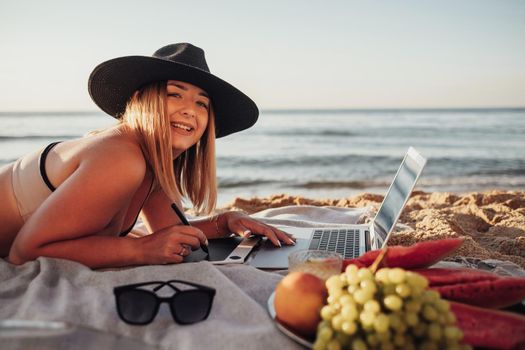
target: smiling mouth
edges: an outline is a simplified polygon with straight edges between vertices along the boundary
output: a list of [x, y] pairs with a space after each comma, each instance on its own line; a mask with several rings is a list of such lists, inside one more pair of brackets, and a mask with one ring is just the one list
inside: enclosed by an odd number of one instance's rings
[[170, 123], [172, 127], [184, 130], [188, 132], [193, 130], [193, 127], [179, 123]]

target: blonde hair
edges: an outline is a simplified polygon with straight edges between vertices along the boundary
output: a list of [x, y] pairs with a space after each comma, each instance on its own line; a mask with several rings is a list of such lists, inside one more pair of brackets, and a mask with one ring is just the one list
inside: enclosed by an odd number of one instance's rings
[[210, 107], [207, 126], [200, 140], [194, 145], [180, 155], [177, 159], [173, 160], [171, 130], [170, 122], [166, 112], [166, 82], [162, 81], [147, 85], [136, 92], [128, 102], [125, 112], [120, 118], [122, 122], [135, 131], [139, 137], [145, 157], [155, 176], [154, 183], [155, 189], [161, 188], [171, 200], [175, 200], [181, 194], [192, 202], [195, 208], [199, 212], [209, 213], [215, 209], [217, 194], [215, 151], [215, 125], [213, 109]]

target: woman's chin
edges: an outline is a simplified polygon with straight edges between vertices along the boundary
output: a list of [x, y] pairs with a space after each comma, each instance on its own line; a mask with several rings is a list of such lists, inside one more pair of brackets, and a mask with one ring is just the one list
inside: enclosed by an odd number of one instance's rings
[[174, 159], [181, 155], [183, 153], [191, 147], [193, 145], [182, 145], [178, 144], [176, 145], [172, 144], [172, 152]]

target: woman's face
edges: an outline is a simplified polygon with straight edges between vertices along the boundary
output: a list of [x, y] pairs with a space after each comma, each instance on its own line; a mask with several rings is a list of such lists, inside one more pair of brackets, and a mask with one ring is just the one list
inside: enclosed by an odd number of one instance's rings
[[194, 85], [184, 82], [171, 80], [167, 82], [167, 111], [169, 119], [172, 136], [172, 147], [174, 152], [174, 156], [176, 157], [199, 141], [203, 134], [207, 126], [209, 116], [210, 104], [210, 100], [206, 92]]

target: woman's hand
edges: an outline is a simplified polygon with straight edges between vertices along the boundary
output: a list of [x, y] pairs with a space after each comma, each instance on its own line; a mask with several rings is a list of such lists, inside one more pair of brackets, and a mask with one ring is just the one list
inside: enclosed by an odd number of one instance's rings
[[243, 237], [249, 236], [253, 234], [266, 236], [274, 245], [281, 247], [281, 242], [287, 245], [295, 245], [295, 239], [290, 235], [283, 231], [254, 219], [243, 213], [236, 211], [232, 211], [220, 214], [220, 219], [224, 220], [225, 226], [229, 232], [231, 232]]
[[191, 251], [199, 248], [201, 243], [207, 245], [207, 239], [203, 232], [197, 228], [191, 226], [177, 225], [173, 225], [157, 231], [149, 235], [140, 238], [134, 239], [138, 245], [138, 250], [142, 257], [142, 264], [160, 264], [179, 263], [183, 261], [183, 257], [189, 255]]

